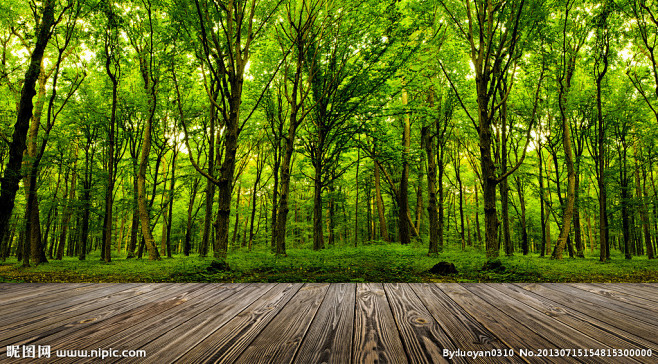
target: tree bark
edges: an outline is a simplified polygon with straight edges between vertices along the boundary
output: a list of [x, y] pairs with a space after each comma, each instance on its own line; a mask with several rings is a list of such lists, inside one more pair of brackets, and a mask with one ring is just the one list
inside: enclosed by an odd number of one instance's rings
[[[23, 153], [26, 147], [26, 137], [33, 111], [32, 99], [36, 93], [35, 85], [39, 77], [44, 52], [51, 35], [51, 28], [55, 25], [54, 10], [56, 0], [46, 0], [43, 4], [43, 10], [41, 20], [37, 32], [36, 44], [30, 58], [30, 62], [24, 78], [18, 109], [17, 117], [11, 142], [9, 144], [9, 158], [3, 176], [0, 180], [0, 242], [4, 238], [14, 206], [16, 194], [22, 177], [21, 170], [23, 159]], [[29, 258], [24, 257], [23, 266], [29, 266]]]
[[389, 240], [385, 215], [383, 200], [381, 192], [381, 184], [380, 171], [379, 164], [375, 160], [374, 167], [375, 199], [376, 201], [378, 217], [380, 234], [381, 239], [388, 242]]
[[435, 255], [439, 253], [438, 246], [438, 224], [437, 204], [436, 191], [436, 176], [437, 172], [436, 163], [436, 159], [434, 147], [434, 139], [431, 133], [430, 127], [426, 126], [421, 129], [421, 134], [424, 141], [424, 145], [428, 163], [427, 177], [428, 193], [428, 208], [427, 206], [429, 223], [429, 250], [428, 255]]
[[[403, 120], [403, 127], [402, 144], [403, 148], [402, 157], [402, 172], [400, 182], [400, 186], [398, 190], [398, 236], [401, 244], [406, 245], [411, 243], [410, 230], [410, 223], [407, 218], [409, 211], [408, 190], [409, 168], [410, 136], [410, 121], [409, 112], [406, 110]], [[402, 104], [406, 106], [408, 102], [407, 90], [402, 90]]]

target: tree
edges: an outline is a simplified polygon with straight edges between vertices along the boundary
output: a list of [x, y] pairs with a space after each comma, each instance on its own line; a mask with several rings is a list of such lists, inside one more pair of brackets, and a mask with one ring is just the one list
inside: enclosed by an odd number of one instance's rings
[[[18, 113], [11, 142], [9, 146], [9, 159], [5, 168], [3, 176], [0, 180], [0, 242], [4, 238], [13, 209], [15, 197], [21, 177], [21, 167], [23, 159], [23, 153], [26, 147], [26, 137], [33, 110], [32, 99], [36, 93], [35, 86], [40, 74], [42, 61], [45, 49], [52, 34], [52, 28], [56, 26], [55, 15], [55, 0], [46, 0], [42, 7], [41, 18], [38, 23], [35, 46], [30, 58], [29, 66], [26, 72], [18, 108]], [[29, 262], [27, 245], [26, 243], [23, 253], [24, 258], [23, 265], [29, 267]]]
[[[522, 36], [528, 36], [532, 29], [532, 22], [537, 23], [542, 12], [538, 4], [530, 3], [526, 5], [526, 1], [502, 1], [494, 3], [490, 0], [465, 0], [465, 7], [458, 10], [465, 13], [466, 19], [461, 18], [445, 0], [440, 2], [454, 25], [459, 36], [466, 40], [474, 70], [478, 110], [477, 121], [472, 117], [464, 103], [463, 98], [458, 96], [461, 104], [476, 130], [479, 138], [480, 166], [482, 181], [485, 218], [485, 234], [487, 258], [495, 258], [499, 256], [498, 223], [496, 208], [496, 186], [502, 182], [518, 168], [525, 156], [527, 144], [519, 163], [500, 175], [496, 175], [496, 168], [492, 154], [492, 130], [497, 114], [508, 98], [513, 86], [511, 83], [507, 86], [506, 93], [501, 96], [497, 93], [500, 84], [509, 72], [514, 72], [514, 65], [522, 53]], [[442, 63], [441, 67], [448, 79], [450, 79]], [[529, 142], [531, 124], [527, 132]], [[451, 81], [451, 87], [455, 90], [455, 84]]]

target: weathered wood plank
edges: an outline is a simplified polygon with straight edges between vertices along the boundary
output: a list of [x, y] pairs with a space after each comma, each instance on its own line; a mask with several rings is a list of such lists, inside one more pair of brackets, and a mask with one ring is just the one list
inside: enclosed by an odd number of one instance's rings
[[567, 294], [557, 290], [549, 289], [546, 284], [524, 283], [517, 283], [518, 286], [541, 297], [584, 314], [594, 320], [598, 320], [604, 322], [609, 325], [644, 339], [658, 346], [658, 337], [656, 337], [657, 327], [624, 314], [610, 309], [606, 307], [596, 306], [590, 302], [575, 296]]
[[232, 362], [249, 363], [291, 363], [312, 321], [326, 294], [329, 284], [323, 283], [306, 283], [291, 299], [286, 305], [259, 334], [239, 357]]
[[311, 324], [295, 358], [295, 362], [308, 363], [348, 364], [351, 360], [356, 285], [347, 283], [338, 283], [330, 286], [324, 300]]
[[[406, 352], [410, 363], [449, 363], [442, 355], [444, 348], [455, 352], [457, 347], [444, 332], [408, 284], [390, 283], [392, 284], [384, 284], [384, 288]], [[461, 358], [455, 358], [454, 363], [466, 362]]]
[[208, 362], [221, 363], [234, 363], [237, 358], [263, 329], [283, 308], [303, 285], [298, 283], [278, 284], [273, 288], [216, 331], [209, 335], [201, 338], [198, 344], [179, 358], [176, 362], [185, 363], [204, 363]]
[[[246, 287], [246, 285], [232, 284], [197, 284], [199, 288], [186, 294], [178, 293], [177, 298], [185, 300], [179, 304], [172, 306], [167, 302], [162, 302], [152, 307], [144, 307], [135, 312], [130, 312], [123, 315], [125, 319], [112, 322], [98, 322], [96, 326], [97, 331], [93, 331], [88, 342], [81, 342], [74, 346], [82, 349], [91, 350], [95, 348], [112, 348], [120, 350], [134, 350], [140, 348], [149, 342], [160, 341], [162, 336], [168, 332], [178, 330], [180, 325], [211, 307], [213, 302], [220, 302]], [[76, 362], [69, 359], [60, 362], [65, 363]], [[121, 359], [110, 359], [110, 363]], [[132, 323], [133, 318], [140, 322]], [[93, 325], [89, 330], [94, 330]], [[109, 329], [108, 326], [115, 326]], [[166, 306], [171, 306], [167, 310]]]
[[24, 322], [18, 322], [0, 329], [0, 350], [4, 350], [6, 345], [34, 343], [41, 338], [71, 327], [80, 328], [87, 326], [97, 321], [120, 314], [141, 305], [149, 303], [171, 294], [179, 289], [183, 289], [181, 285], [145, 284], [147, 285], [135, 285], [134, 288], [98, 298], [94, 301], [81, 306], [67, 309], [45, 318]]
[[[611, 300], [594, 293], [583, 290], [567, 284], [561, 284], [549, 283], [544, 286], [551, 289], [562, 292], [569, 295], [577, 297], [599, 307], [605, 307], [612, 310], [632, 317], [636, 319], [650, 324], [655, 323], [655, 319], [658, 315], [658, 309], [646, 309], [618, 300]], [[658, 332], [658, 326], [656, 326], [656, 332]]]
[[[137, 325], [147, 324], [148, 322], [157, 320], [171, 310], [198, 296], [202, 291], [203, 284], [187, 284], [184, 289], [179, 291], [170, 293], [165, 299], [151, 302], [128, 311], [94, 323], [82, 329], [71, 332], [63, 333], [61, 332], [42, 339], [44, 342], [48, 342], [52, 350], [63, 349], [90, 349], [100, 347], [96, 344], [103, 341], [103, 339], [123, 332]], [[60, 362], [71, 362], [76, 360], [68, 358]], [[126, 342], [123, 344], [129, 346], [130, 344]]]
[[20, 312], [20, 317], [24, 320], [37, 319], [71, 307], [76, 307], [95, 300], [98, 298], [132, 288], [136, 284], [100, 284], [92, 286], [80, 287], [74, 289], [69, 292], [65, 291], [59, 292], [55, 295], [47, 295], [50, 299], [35, 301], [33, 299], [17, 302], [2, 312], [7, 314], [0, 318], [0, 327], [15, 322], [16, 313]]
[[[410, 284], [422, 302], [427, 308], [434, 318], [447, 334], [457, 345], [459, 349], [466, 351], [490, 351], [498, 349], [503, 350], [510, 349], [490, 331], [479, 322], [459, 305], [457, 304], [434, 284], [423, 283], [421, 284]], [[479, 363], [505, 363], [509, 362], [518, 363], [524, 362], [517, 356], [509, 358], [493, 357], [470, 359], [470, 362]]]
[[[556, 320], [552, 317], [544, 314], [519, 301], [501, 293], [486, 285], [479, 284], [475, 285], [471, 284], [462, 285], [471, 292], [490, 303], [495, 304], [498, 309], [516, 320], [522, 325], [533, 331], [539, 326], [543, 329], [536, 333], [554, 344], [559, 348], [610, 348], [575, 329]], [[618, 362], [618, 358], [614, 358], [600, 357], [596, 358], [588, 357], [581, 357], [579, 360], [586, 363], [614, 363]]]
[[[477, 296], [459, 284], [442, 284], [438, 283], [435, 285], [451, 299], [460, 306], [489, 331], [494, 333], [506, 346], [515, 350], [517, 356], [520, 348], [528, 348], [557, 349], [558, 347], [553, 343], [541, 336], [537, 335], [534, 329], [529, 329], [497, 308], [498, 302], [491, 303]], [[534, 357], [532, 363], [551, 363], [551, 359], [544, 357]]]
[[208, 299], [209, 308], [193, 317], [186, 317], [186, 321], [175, 329], [168, 332], [158, 338], [147, 343], [139, 348], [145, 350], [148, 354], [146, 360], [142, 359], [126, 360], [128, 362], [147, 362], [152, 363], [173, 362], [236, 316], [248, 306], [271, 290], [274, 284], [250, 284], [224, 300]]
[[[599, 322], [593, 322], [587, 317], [576, 311], [547, 302], [536, 296], [512, 284], [488, 284], [488, 286], [511, 298], [515, 299], [553, 319], [557, 320], [590, 337], [610, 348], [621, 349], [641, 349], [646, 347], [642, 344], [644, 340], [620, 331], [613, 327]], [[611, 362], [617, 362], [621, 358], [617, 358]], [[636, 362], [633, 359], [629, 362]]]
[[[18, 303], [25, 302], [33, 298], [35, 302], [42, 300], [49, 301], [51, 297], [64, 295], [66, 296], [67, 292], [79, 290], [81, 288], [85, 287], [94, 288], [98, 286], [98, 284], [85, 283], [76, 283], [72, 284], [62, 283], [56, 283], [36, 285], [32, 288], [32, 284], [28, 283], [22, 284], [12, 284], [12, 286], [17, 288], [1, 292], [0, 299], [0, 308], [4, 310], [13, 306]], [[115, 284], [106, 284], [106, 286], [113, 285]]]
[[658, 303], [641, 297], [633, 296], [623, 293], [621, 293], [613, 289], [609, 286], [597, 286], [589, 284], [576, 283], [569, 285], [581, 290], [596, 294], [607, 300], [611, 299], [618, 302], [621, 302], [635, 306], [647, 310], [654, 311], [658, 317]]
[[353, 350], [353, 363], [404, 363], [408, 362], [397, 328], [382, 285], [378, 283], [359, 283], [357, 286], [354, 339]]
[[635, 298], [640, 298], [647, 301], [652, 302], [653, 305], [658, 305], [658, 285], [655, 286], [655, 289], [651, 289], [647, 291], [643, 289], [637, 289], [641, 286], [640, 284], [626, 283], [588, 283], [590, 286], [617, 292], [625, 295], [632, 299]]

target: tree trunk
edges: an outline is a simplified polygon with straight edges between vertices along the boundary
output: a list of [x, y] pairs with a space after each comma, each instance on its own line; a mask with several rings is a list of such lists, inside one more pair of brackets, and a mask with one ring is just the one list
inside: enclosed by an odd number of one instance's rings
[[116, 177], [115, 168], [115, 135], [116, 111], [118, 100], [118, 81], [115, 73], [112, 73], [110, 69], [111, 58], [107, 54], [106, 63], [106, 72], [112, 83], [112, 100], [111, 113], [109, 122], [108, 135], [107, 157], [108, 159], [107, 165], [108, 170], [107, 185], [105, 200], [105, 214], [104, 223], [103, 242], [104, 262], [111, 262], [112, 225], [112, 213], [114, 198], [114, 186]]
[[69, 225], [71, 221], [71, 217], [73, 208], [73, 202], [75, 199], [77, 172], [77, 147], [75, 147], [73, 154], [74, 158], [74, 162], [71, 173], [72, 174], [69, 187], [68, 185], [64, 198], [65, 204], [61, 222], [61, 229], [56, 257], [55, 260], [62, 260], [63, 258], [64, 251]]
[[574, 236], [576, 252], [575, 253], [576, 257], [584, 258], [584, 248], [582, 234], [582, 229], [580, 215], [580, 196], [579, 192], [580, 186], [580, 180], [578, 171], [576, 171], [575, 176], [575, 205], [573, 218], [574, 230]]
[[166, 224], [166, 239], [167, 257], [170, 258], [172, 257], [171, 244], [171, 236], [173, 213], [174, 195], [176, 179], [175, 173], [176, 171], [176, 160], [178, 153], [176, 144], [174, 146], [172, 159], [171, 166], [171, 173], [169, 193], [168, 210], [168, 214]]
[[[511, 239], [509, 219], [509, 183], [507, 178], [505, 178], [500, 182], [501, 208], [501, 215], [502, 223], [505, 255], [509, 257], [514, 255], [514, 247]], [[505, 174], [508, 169], [507, 134], [508, 134], [507, 122], [507, 102], [503, 102], [500, 113], [500, 117], [501, 141], [500, 145], [501, 149], [501, 174]], [[499, 91], [502, 99], [505, 97], [505, 79]]]
[[358, 229], [359, 225], [358, 224], [358, 218], [359, 214], [358, 210], [359, 206], [359, 177], [360, 155], [360, 149], [357, 149], [357, 152], [356, 179], [355, 183], [356, 187], [355, 213], [354, 238], [354, 247], [357, 247], [358, 242], [359, 238]]
[[428, 208], [427, 206], [429, 222], [429, 250], [428, 255], [435, 255], [439, 253], [438, 246], [439, 237], [438, 236], [438, 224], [436, 189], [436, 175], [437, 171], [436, 164], [436, 159], [434, 147], [434, 141], [431, 134], [432, 132], [429, 127], [425, 126], [421, 131], [428, 163], [427, 177], [428, 191]]
[[455, 171], [455, 177], [457, 182], [459, 193], [459, 202], [460, 224], [460, 229], [459, 231], [461, 243], [461, 249], [464, 250], [465, 248], [465, 234], [464, 211], [463, 205], [464, 203], [464, 199], [463, 195], [464, 193], [463, 184], [461, 179], [460, 168], [460, 157], [458, 152], [454, 155]]
[[281, 177], [280, 182], [281, 186], [281, 190], [278, 209], [277, 208], [278, 214], [276, 218], [276, 232], [277, 236], [276, 243], [276, 255], [281, 255], [286, 256], [285, 244], [287, 215], [289, 211], [288, 205], [289, 193], [291, 162], [294, 148], [295, 128], [293, 128], [296, 120], [292, 114], [291, 116], [291, 123], [286, 141], [285, 150], [281, 166]]
[[183, 247], [183, 253], [185, 256], [189, 256], [191, 249], [192, 222], [193, 218], [192, 214], [196, 195], [200, 181], [198, 178], [195, 178], [192, 184], [192, 188], [190, 194], [190, 199], [188, 204], [187, 215], [187, 221], [186, 228], [185, 241]]
[[253, 185], [252, 202], [251, 215], [249, 231], [249, 236], [248, 247], [251, 252], [254, 233], [254, 223], [256, 211], [257, 199], [257, 193], [259, 190], [259, 185], [263, 167], [264, 159], [259, 151], [258, 156], [259, 159], [256, 164], [257, 169], [256, 174], [256, 178]]
[[[410, 230], [409, 222], [406, 217], [409, 212], [408, 191], [409, 167], [410, 137], [410, 121], [409, 112], [406, 111], [403, 120], [403, 130], [402, 143], [403, 147], [402, 160], [402, 171], [398, 193], [398, 236], [401, 244], [406, 245], [411, 243], [410, 236]], [[406, 90], [402, 90], [402, 104], [406, 106], [408, 103], [408, 98]]]
[[324, 248], [324, 238], [323, 234], [324, 230], [322, 225], [322, 219], [323, 215], [322, 210], [322, 168], [320, 164], [321, 162], [318, 158], [314, 162], [315, 166], [314, 185], [314, 205], [313, 228], [313, 249], [317, 251]]
[[521, 211], [521, 233], [522, 237], [521, 240], [521, 244], [523, 255], [528, 255], [529, 251], [528, 236], [527, 232], [526, 219], [526, 207], [524, 195], [524, 191], [521, 179], [517, 177], [516, 180], [517, 187], [517, 191], [519, 196], [520, 207]]
[[375, 189], [375, 196], [377, 208], [380, 232], [381, 239], [385, 241], [390, 241], [388, 234], [384, 208], [383, 200], [381, 192], [381, 184], [380, 171], [379, 164], [375, 161], [374, 169]]
[[[3, 176], [0, 180], [0, 242], [8, 230], [8, 224], [14, 207], [15, 197], [19, 187], [19, 183], [22, 177], [21, 172], [24, 151], [26, 147], [26, 138], [33, 109], [32, 99], [36, 93], [35, 86], [40, 74], [43, 55], [51, 34], [51, 29], [55, 24], [54, 14], [55, 0], [46, 0], [43, 4], [43, 11], [40, 25], [37, 31], [37, 38], [24, 79], [18, 109], [12, 140], [9, 144], [9, 158]], [[24, 257], [23, 266], [29, 266], [29, 258]]]
[[646, 185], [646, 178], [647, 176], [645, 167], [643, 166], [642, 170], [643, 174], [642, 183], [642, 189], [640, 192], [639, 181], [639, 175], [637, 176], [638, 182], [638, 194], [640, 197], [640, 211], [643, 228], [644, 238], [645, 242], [646, 252], [648, 259], [654, 259], [654, 253], [650, 231], [650, 226], [649, 215], [647, 211], [647, 205], [648, 197]]
[[238, 187], [235, 208], [235, 220], [233, 232], [232, 242], [233, 246], [238, 246], [239, 244], [238, 225], [239, 227], [239, 209], [241, 193], [241, 183], [238, 183]]

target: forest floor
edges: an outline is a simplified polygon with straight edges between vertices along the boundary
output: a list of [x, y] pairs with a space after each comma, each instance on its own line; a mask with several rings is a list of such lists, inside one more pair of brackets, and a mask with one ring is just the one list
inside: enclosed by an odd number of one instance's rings
[[[469, 247], [465, 251], [449, 249], [436, 257], [427, 257], [427, 247], [392, 244], [374, 244], [357, 247], [331, 247], [317, 252], [307, 248], [288, 249], [288, 257], [277, 257], [264, 247], [250, 251], [244, 248], [231, 250], [227, 262], [231, 269], [221, 270], [211, 268], [212, 257], [200, 258], [196, 255], [189, 256], [177, 255], [170, 259], [165, 257], [160, 261], [150, 261], [146, 259], [127, 259], [123, 256], [114, 257], [111, 263], [101, 262], [99, 252], [92, 252], [84, 262], [69, 256], [62, 261], [52, 260], [45, 264], [24, 268], [14, 257], [0, 264], [0, 282], [600, 282], [658, 282], [658, 260], [649, 260], [644, 256], [627, 260], [617, 251], [613, 252], [611, 261], [604, 263], [598, 262], [598, 251], [588, 255], [584, 259], [568, 258], [558, 261], [536, 255], [523, 256], [520, 252], [512, 257], [501, 257], [502, 268], [496, 269], [483, 269], [486, 259], [484, 252]], [[447, 275], [430, 274], [429, 269], [440, 261], [452, 262], [458, 273]]]

